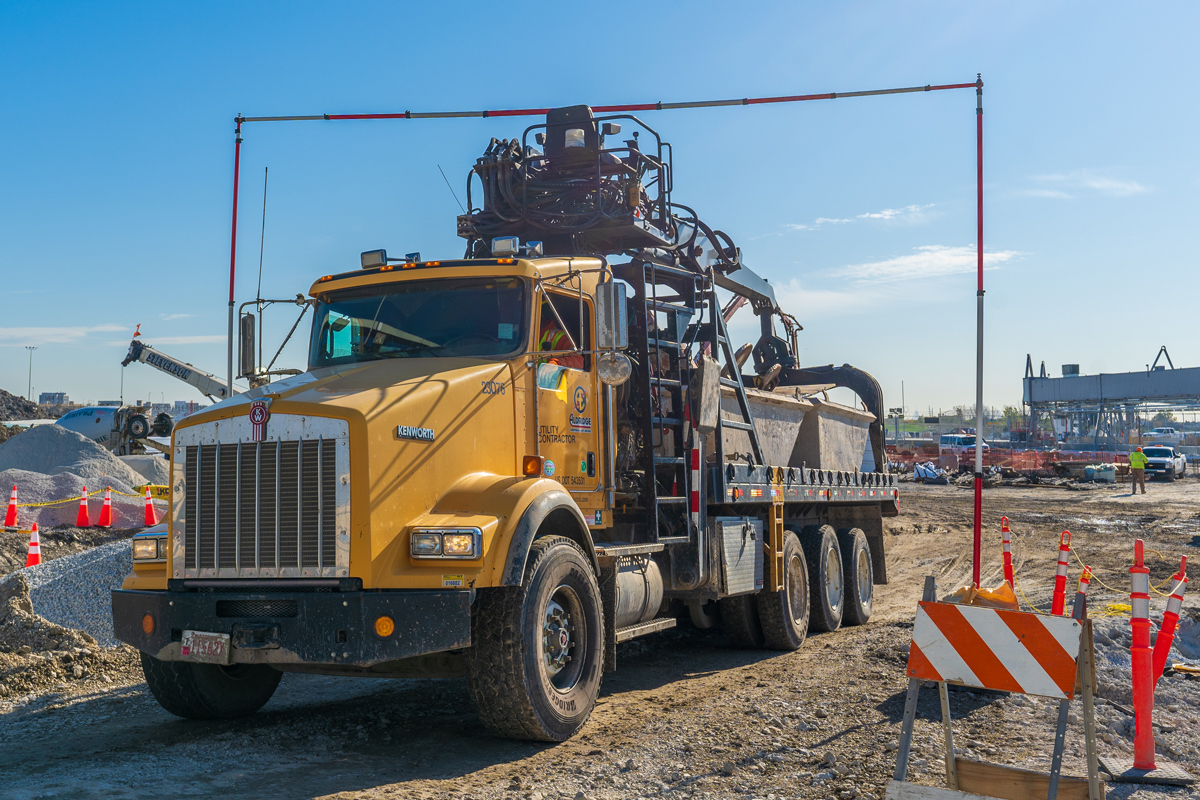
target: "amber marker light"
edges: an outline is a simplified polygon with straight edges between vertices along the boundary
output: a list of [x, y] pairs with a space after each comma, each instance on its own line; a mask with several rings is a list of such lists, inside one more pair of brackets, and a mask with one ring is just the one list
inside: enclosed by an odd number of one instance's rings
[[539, 456], [532, 456], [528, 455], [524, 457], [522, 470], [524, 476], [531, 477], [541, 474], [543, 467], [544, 459]]
[[142, 629], [145, 635], [149, 635], [153, 634], [155, 627], [155, 621], [153, 615], [147, 612], [142, 619]]
[[384, 615], [377, 618], [374, 623], [374, 629], [376, 634], [382, 638], [386, 638], [392, 635], [395, 630], [395, 624], [393, 619], [388, 616]]

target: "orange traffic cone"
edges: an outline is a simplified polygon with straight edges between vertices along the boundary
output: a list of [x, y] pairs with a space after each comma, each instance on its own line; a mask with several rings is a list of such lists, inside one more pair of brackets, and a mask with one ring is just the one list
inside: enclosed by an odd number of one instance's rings
[[76, 527], [83, 528], [91, 527], [91, 523], [89, 517], [87, 502], [87, 490], [85, 485], [82, 489], [82, 494], [77, 518]]
[[106, 487], [106, 491], [104, 497], [103, 504], [97, 524], [96, 522], [97, 527], [108, 528], [112, 526], [113, 522], [113, 515], [111, 501], [111, 487]]
[[146, 526], [153, 526], [158, 522], [155, 510], [152, 503], [151, 492], [147, 485], [145, 496], [145, 511], [144, 522]]
[[15, 527], [17, 518], [17, 488], [15, 484], [12, 488], [11, 495], [4, 522], [4, 527]]
[[28, 549], [26, 567], [34, 566], [41, 563], [40, 546], [37, 523], [33, 523], [31, 530], [31, 537]]

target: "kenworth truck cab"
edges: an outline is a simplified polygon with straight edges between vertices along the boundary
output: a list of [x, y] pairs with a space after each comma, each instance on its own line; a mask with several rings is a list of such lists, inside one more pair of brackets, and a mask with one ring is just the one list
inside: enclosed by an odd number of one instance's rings
[[[897, 513], [893, 476], [860, 469], [866, 451], [883, 466], [882, 392], [868, 374], [849, 366], [799, 367], [795, 320], [778, 309], [771, 289], [710, 232], [705, 239], [720, 252], [720, 268], [701, 265], [695, 231], [654, 202], [613, 212], [596, 240], [577, 232], [563, 240], [483, 235], [492, 201], [458, 221], [469, 250], [462, 260], [389, 259], [383, 250], [362, 253], [362, 269], [320, 277], [309, 290], [314, 313], [306, 372], [247, 391], [185, 419], [172, 432], [171, 516], [133, 540], [133, 572], [112, 597], [115, 635], [140, 650], [147, 683], [163, 707], [180, 717], [208, 719], [251, 714], [268, 701], [284, 672], [377, 677], [464, 677], [484, 723], [501, 736], [561, 742], [583, 727], [595, 703], [603, 672], [616, 668], [616, 644], [690, 620], [699, 627], [719, 626], [740, 646], [795, 650], [808, 634], [868, 620], [875, 584], [885, 582], [882, 517]], [[737, 307], [719, 303], [718, 287], [749, 300], [762, 324], [757, 344], [734, 349], [725, 323]], [[549, 155], [559, 128], [581, 125], [579, 139], [595, 149], [600, 120], [574, 106], [547, 120]], [[616, 261], [571, 251], [592, 246], [609, 254], [667, 236], [688, 245], [681, 252], [645, 247]], [[871, 412], [819, 399], [833, 385], [854, 389]], [[554, 185], [558, 172], [534, 172], [538, 186]], [[651, 169], [666, 169], [662, 145]]]

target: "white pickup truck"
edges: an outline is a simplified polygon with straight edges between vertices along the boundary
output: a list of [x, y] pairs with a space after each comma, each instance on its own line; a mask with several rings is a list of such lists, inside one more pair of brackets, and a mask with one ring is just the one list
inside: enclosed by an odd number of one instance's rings
[[1186, 458], [1172, 447], [1159, 445], [1143, 447], [1143, 453], [1147, 459], [1148, 463], [1145, 471], [1148, 478], [1157, 477], [1163, 477], [1169, 480], [1173, 480], [1184, 475], [1186, 470]]
[[1172, 427], [1158, 427], [1142, 434], [1143, 438], [1153, 443], [1168, 442], [1176, 442], [1181, 441], [1182, 437], [1181, 433]]

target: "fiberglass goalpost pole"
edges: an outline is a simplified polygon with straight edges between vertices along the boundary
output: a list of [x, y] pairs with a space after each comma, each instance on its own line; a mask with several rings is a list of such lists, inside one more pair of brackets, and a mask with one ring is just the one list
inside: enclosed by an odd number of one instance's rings
[[983, 83], [980, 74], [976, 81], [977, 104], [976, 120], [977, 158], [977, 358], [976, 385], [976, 434], [974, 476], [974, 513], [972, 578], [974, 587], [979, 587], [981, 578], [981, 548], [984, 421], [983, 405], [984, 299], [983, 274], [984, 264], [983, 235], [983, 121], [982, 98]]

